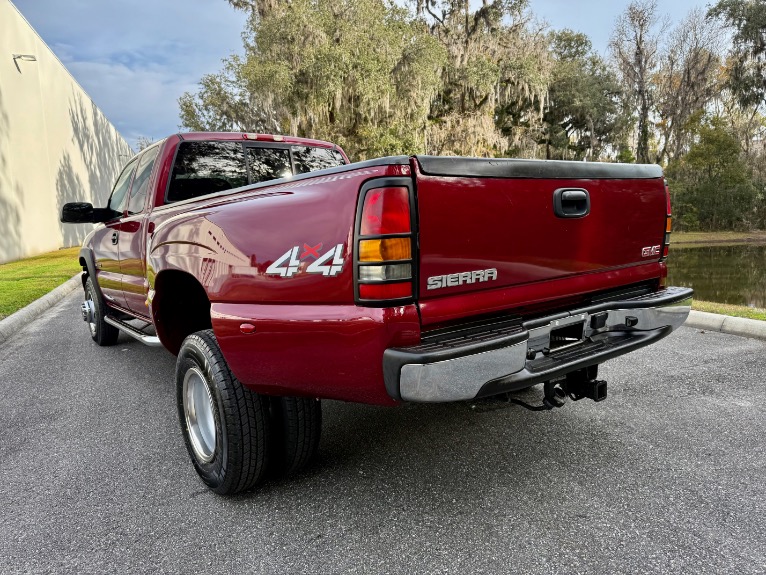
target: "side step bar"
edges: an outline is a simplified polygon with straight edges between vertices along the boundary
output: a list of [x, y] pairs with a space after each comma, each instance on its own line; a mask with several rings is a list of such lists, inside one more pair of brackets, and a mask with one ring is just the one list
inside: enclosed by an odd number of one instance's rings
[[127, 323], [107, 315], [103, 320], [108, 324], [117, 328], [130, 336], [151, 347], [158, 347], [162, 345], [158, 337], [145, 334], [143, 332]]

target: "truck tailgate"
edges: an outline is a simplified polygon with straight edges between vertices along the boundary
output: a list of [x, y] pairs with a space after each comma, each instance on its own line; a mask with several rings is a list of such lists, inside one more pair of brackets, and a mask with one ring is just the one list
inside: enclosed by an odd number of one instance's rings
[[[542, 300], [553, 301], [580, 293], [607, 289], [648, 277], [659, 278], [661, 247], [665, 232], [667, 205], [663, 176], [659, 166], [550, 161], [498, 160], [417, 156], [413, 161], [417, 191], [419, 238], [419, 300], [424, 324], [497, 311], [499, 293], [510, 308]], [[436, 303], [441, 299], [450, 299], [450, 313], [445, 315]], [[515, 298], [509, 288], [517, 288]]]

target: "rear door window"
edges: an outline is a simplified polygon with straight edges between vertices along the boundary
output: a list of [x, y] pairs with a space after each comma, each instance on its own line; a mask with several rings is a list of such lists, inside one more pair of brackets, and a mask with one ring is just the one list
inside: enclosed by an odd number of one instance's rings
[[139, 161], [128, 204], [128, 214], [137, 214], [142, 212], [144, 208], [151, 174], [160, 146], [157, 146], [145, 152]]
[[247, 185], [248, 181], [243, 145], [239, 142], [215, 141], [205, 142], [181, 142], [176, 158], [167, 195], [167, 202], [180, 201]]
[[292, 146], [292, 151], [295, 168], [295, 173], [299, 174], [345, 165], [345, 161], [340, 152], [331, 149], [306, 146]]
[[286, 148], [256, 147], [248, 147], [248, 158], [250, 165], [250, 173], [251, 183], [257, 183], [270, 180], [289, 177], [293, 174], [290, 157], [290, 151]]

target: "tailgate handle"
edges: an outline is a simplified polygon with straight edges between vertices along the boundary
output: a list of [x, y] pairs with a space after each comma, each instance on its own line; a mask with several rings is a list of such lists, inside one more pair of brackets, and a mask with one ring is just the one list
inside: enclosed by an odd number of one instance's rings
[[588, 215], [590, 211], [590, 199], [588, 191], [584, 189], [561, 188], [554, 191], [553, 198], [554, 213], [557, 217], [566, 218], [579, 218]]

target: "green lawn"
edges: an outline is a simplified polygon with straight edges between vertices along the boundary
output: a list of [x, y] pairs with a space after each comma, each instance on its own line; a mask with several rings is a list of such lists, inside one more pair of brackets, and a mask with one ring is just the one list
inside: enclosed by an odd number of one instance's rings
[[76, 247], [43, 254], [38, 256], [0, 265], [0, 319], [9, 315], [49, 292], [69, 279], [82, 269], [78, 262], [79, 247]]
[[711, 302], [693, 300], [692, 308], [699, 311], [707, 312], [758, 320], [766, 321], [766, 309], [756, 308]]
[[736, 243], [766, 243], [766, 231], [755, 231], [753, 232], [673, 232], [671, 235], [671, 245], [686, 244], [713, 244]]

